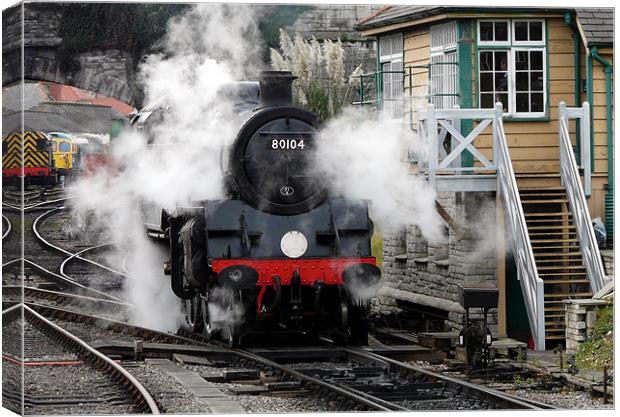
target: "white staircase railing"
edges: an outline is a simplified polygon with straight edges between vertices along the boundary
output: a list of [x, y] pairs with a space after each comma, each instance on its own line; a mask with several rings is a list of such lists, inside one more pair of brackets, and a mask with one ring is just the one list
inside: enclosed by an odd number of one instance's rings
[[502, 120], [502, 103], [497, 103], [495, 109], [497, 123], [494, 123], [493, 138], [497, 168], [498, 192], [501, 196], [504, 203], [505, 215], [507, 222], [508, 233], [511, 237], [513, 253], [530, 326], [536, 349], [542, 352], [545, 348], [544, 295], [544, 285], [543, 280], [539, 278], [524, 213], [507, 143]]
[[[586, 101], [581, 108], [568, 108], [563, 101], [559, 106], [559, 127], [560, 169], [561, 179], [565, 188], [573, 219], [579, 241], [584, 265], [585, 265], [592, 292], [596, 293], [607, 283], [603, 266], [585, 196], [586, 193], [582, 184], [573, 150], [568, 125], [569, 118], [579, 118], [581, 122], [581, 142], [589, 151], [590, 131], [590, 106]], [[591, 186], [589, 160], [589, 155], [581, 154], [584, 162], [584, 177], [586, 189]]]
[[[496, 115], [494, 109], [461, 109], [457, 106], [451, 109], [436, 110], [433, 104], [429, 104], [427, 108], [418, 108], [415, 112], [416, 116], [418, 137], [428, 148], [428, 157], [426, 161], [418, 161], [419, 173], [428, 174], [429, 183], [435, 187], [436, 175], [443, 172], [453, 174], [466, 173], [493, 173], [496, 169], [496, 164], [488, 159], [479, 149], [475, 147], [474, 142], [488, 126], [496, 124]], [[466, 136], [461, 135], [460, 123], [462, 119], [478, 120], [478, 125]], [[462, 154], [466, 149], [477, 160], [477, 164], [470, 167], [462, 167], [460, 163]], [[445, 147], [444, 143], [449, 134], [451, 138], [451, 146]], [[495, 148], [492, 153], [495, 157]]]

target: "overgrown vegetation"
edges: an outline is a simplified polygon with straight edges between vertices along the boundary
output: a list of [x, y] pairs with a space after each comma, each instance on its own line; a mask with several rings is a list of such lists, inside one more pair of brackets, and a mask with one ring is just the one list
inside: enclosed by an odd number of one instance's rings
[[307, 40], [298, 35], [292, 40], [284, 30], [280, 29], [280, 51], [271, 47], [271, 65], [274, 70], [290, 71], [298, 78], [294, 84], [293, 94], [295, 103], [315, 113], [324, 120], [339, 113], [346, 102], [349, 91], [344, 65], [344, 49], [341, 41], [324, 40], [322, 44], [315, 38]]
[[598, 309], [594, 333], [591, 339], [581, 344], [580, 348], [576, 355], [577, 367], [583, 369], [602, 370], [605, 365], [611, 370], [613, 367], [613, 305]]
[[376, 257], [377, 262], [377, 266], [382, 267], [383, 244], [382, 233], [378, 230], [376, 224], [375, 226], [374, 232], [371, 238], [371, 252], [374, 257]]

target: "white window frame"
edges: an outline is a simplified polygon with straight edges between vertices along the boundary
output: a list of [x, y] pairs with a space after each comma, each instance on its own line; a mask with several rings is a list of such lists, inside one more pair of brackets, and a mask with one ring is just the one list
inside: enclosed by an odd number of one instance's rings
[[[513, 19], [511, 23], [512, 42], [512, 46], [545, 46], [546, 38], [546, 23], [544, 19]], [[515, 24], [518, 22], [528, 22], [528, 39], [529, 37], [529, 22], [537, 22], [542, 23], [542, 40], [538, 41], [517, 41], [514, 37], [516, 33], [515, 28]]]
[[[535, 117], [542, 117], [546, 116], [547, 110], [547, 87], [546, 54], [545, 48], [514, 47], [510, 49], [509, 58], [509, 115], [514, 118], [526, 117], [530, 118]], [[520, 51], [542, 51], [542, 61], [543, 87], [542, 93], [543, 95], [543, 112], [516, 112], [516, 98], [517, 94], [516, 87], [516, 53]], [[530, 95], [532, 90], [528, 90]]]
[[[429, 81], [431, 89], [431, 97], [429, 97], [429, 101], [435, 104], [437, 109], [444, 109], [450, 107], [458, 103], [459, 96], [445, 96], [433, 97], [432, 94], [446, 94], [446, 89], [450, 83], [450, 77], [453, 77], [452, 82], [454, 89], [454, 93], [458, 94], [458, 87], [459, 69], [449, 65], [437, 65], [433, 66], [433, 58], [441, 57], [440, 62], [446, 62], [447, 55], [454, 54], [452, 61], [458, 62], [458, 53], [457, 49], [458, 41], [458, 31], [456, 21], [431, 26], [430, 31], [431, 40], [429, 64], [431, 73]], [[454, 42], [433, 46], [432, 41], [433, 31], [443, 31], [447, 28], [453, 31]], [[441, 85], [434, 89], [434, 76], [435, 78], [438, 70], [440, 74]]]
[[[477, 41], [479, 46], [502, 46], [510, 47], [512, 39], [512, 25], [509, 19], [479, 19], [477, 22]], [[482, 41], [480, 37], [481, 34], [480, 25], [483, 22], [493, 22], [491, 23], [500, 22], [505, 22], [507, 25], [507, 41]]]
[[[379, 71], [383, 71], [383, 65], [389, 63], [390, 72], [396, 64], [400, 64], [400, 68], [404, 70], [404, 39], [403, 32], [398, 32], [392, 34], [379, 37]], [[382, 83], [381, 87], [383, 103], [384, 108], [388, 108], [393, 117], [403, 117], [403, 104], [393, 100], [400, 98], [397, 95], [404, 96], [404, 90], [402, 86], [404, 78], [404, 72], [399, 80], [396, 74], [389, 73], [387, 74], [382, 74]], [[381, 44], [387, 40], [390, 42], [390, 54], [381, 55], [382, 49]], [[398, 45], [398, 52], [394, 53], [393, 44]], [[401, 88], [395, 87], [394, 83], [401, 82]], [[386, 89], [386, 81], [390, 88]]]
[[[489, 51], [507, 51], [508, 67], [508, 96], [507, 111], [504, 115], [513, 119], [526, 118], [539, 118], [548, 116], [548, 94], [547, 85], [548, 69], [546, 40], [547, 42], [546, 23], [544, 19], [514, 18], [516, 19], [484, 19], [478, 20], [478, 37], [477, 35], [478, 46], [490, 46], [498, 48], [479, 49], [476, 57], [478, 66], [477, 73], [478, 107], [481, 108], [480, 63], [480, 54]], [[530, 51], [532, 50], [541, 51], [543, 59], [542, 65], [543, 81], [543, 112], [516, 112], [516, 70], [515, 59], [517, 51]], [[480, 41], [480, 22], [494, 22], [496, 21], [508, 21], [508, 42]], [[542, 22], [542, 41], [521, 41], [515, 42], [514, 37], [514, 23], [517, 22]]]

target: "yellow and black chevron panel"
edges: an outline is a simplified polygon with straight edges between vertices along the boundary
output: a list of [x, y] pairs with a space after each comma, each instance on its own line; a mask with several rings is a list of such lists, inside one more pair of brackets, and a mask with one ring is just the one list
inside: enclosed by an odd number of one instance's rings
[[2, 141], [3, 154], [2, 157], [2, 164], [3, 172], [8, 169], [12, 172], [21, 167], [22, 159], [22, 148], [23, 150], [23, 158], [24, 168], [49, 168], [49, 157], [47, 143], [48, 140], [44, 134], [34, 131], [26, 131], [23, 136], [20, 132], [11, 133], [3, 136]]

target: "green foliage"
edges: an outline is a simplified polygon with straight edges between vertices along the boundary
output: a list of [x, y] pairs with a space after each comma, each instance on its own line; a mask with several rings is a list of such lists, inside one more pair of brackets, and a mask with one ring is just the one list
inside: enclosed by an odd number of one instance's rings
[[371, 239], [371, 252], [374, 257], [376, 257], [377, 262], [377, 266], [382, 267], [383, 243], [382, 235], [375, 223], [375, 229]]
[[324, 120], [339, 113], [346, 101], [348, 90], [347, 80], [344, 68], [344, 49], [340, 40], [336, 41], [326, 40], [321, 43], [314, 37], [310, 40], [303, 39], [299, 34], [292, 40], [284, 30], [280, 29], [280, 51], [271, 48], [271, 65], [273, 69], [283, 71], [290, 71], [298, 78], [294, 84], [293, 96], [296, 104], [316, 113]]
[[581, 344], [580, 348], [576, 355], [577, 367], [584, 369], [602, 370], [605, 365], [612, 370], [613, 366], [613, 306], [611, 305], [597, 310], [597, 319], [594, 330], [594, 333], [591, 339]]
[[535, 382], [534, 378], [529, 377], [525, 378], [518, 374], [514, 376], [514, 382], [515, 386], [520, 387], [520, 388], [529, 386], [533, 385]]
[[63, 69], [76, 69], [78, 64], [75, 58], [78, 54], [91, 50], [94, 46], [103, 47], [107, 45], [129, 51], [137, 65], [145, 54], [155, 50], [154, 45], [162, 38], [166, 31], [169, 19], [187, 9], [190, 5], [178, 4], [150, 4], [128, 3], [123, 4], [103, 3], [63, 3], [62, 8], [62, 17], [59, 31], [62, 41], [57, 54]]

